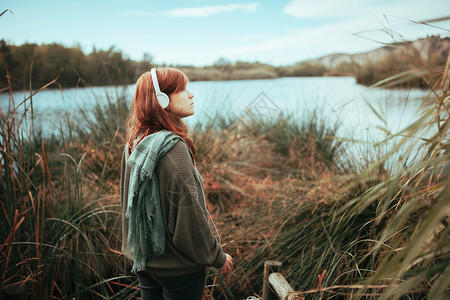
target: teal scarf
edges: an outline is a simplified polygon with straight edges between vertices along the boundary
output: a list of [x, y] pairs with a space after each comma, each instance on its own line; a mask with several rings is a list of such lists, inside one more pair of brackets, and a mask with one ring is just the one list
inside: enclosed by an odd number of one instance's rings
[[180, 137], [164, 130], [150, 135], [144, 138], [135, 148], [129, 157], [127, 163], [131, 168], [126, 215], [129, 220], [129, 224], [127, 242], [128, 246], [131, 250], [134, 260], [132, 271], [134, 273], [145, 269], [147, 258], [164, 254], [165, 248], [165, 233], [161, 210], [158, 180], [154, 172], [160, 158], [163, 156], [176, 144]]

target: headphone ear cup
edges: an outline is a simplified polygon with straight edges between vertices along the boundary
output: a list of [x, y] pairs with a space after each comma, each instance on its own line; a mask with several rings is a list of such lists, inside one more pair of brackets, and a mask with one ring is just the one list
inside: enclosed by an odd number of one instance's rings
[[157, 99], [159, 103], [162, 107], [164, 109], [168, 107], [169, 103], [169, 99], [168, 95], [160, 91], [159, 85], [157, 77], [156, 68], [152, 68], [150, 72], [151, 72], [151, 76], [153, 83], [156, 96]]
[[169, 104], [169, 96], [168, 98], [167, 94], [160, 92], [160, 93], [156, 95], [157, 99], [159, 103], [163, 108], [164, 110]]

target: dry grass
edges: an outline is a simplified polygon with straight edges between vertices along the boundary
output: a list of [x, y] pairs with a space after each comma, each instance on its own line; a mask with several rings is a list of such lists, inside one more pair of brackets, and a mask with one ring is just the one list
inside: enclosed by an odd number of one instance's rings
[[[203, 176], [209, 208], [215, 218], [227, 250], [236, 258], [234, 272], [226, 277], [210, 272], [205, 297], [211, 299], [232, 299], [260, 293], [264, 260], [283, 261], [285, 275], [302, 297], [308, 299], [353, 297], [421, 299], [439, 297], [448, 293], [449, 251], [448, 247], [450, 194], [448, 185], [449, 131], [449, 60], [441, 77], [440, 86], [431, 87], [423, 111], [414, 123], [385, 141], [396, 138], [396, 145], [391, 152], [358, 174], [343, 160], [345, 145], [332, 137], [337, 128], [326, 126], [318, 116], [304, 122], [284, 116], [270, 122], [243, 119], [239, 116], [232, 116], [193, 130], [192, 135], [198, 150], [198, 167]], [[124, 141], [123, 123], [128, 109], [123, 99], [112, 99], [108, 105], [98, 106], [91, 112], [80, 112], [79, 127], [68, 121], [60, 139], [45, 138], [33, 126], [32, 96], [23, 102], [29, 109], [21, 116], [17, 109], [18, 102], [11, 94], [9, 110], [2, 108], [1, 125], [1, 197], [0, 220], [2, 228], [0, 243], [0, 293], [2, 297], [29, 298], [131, 298], [137, 295], [135, 278], [128, 276], [129, 268], [120, 254], [120, 222], [118, 197], [119, 163]], [[385, 163], [399, 148], [404, 152], [392, 169], [385, 169]], [[390, 80], [409, 80], [409, 73]], [[417, 158], [413, 163], [408, 159], [412, 156]]]

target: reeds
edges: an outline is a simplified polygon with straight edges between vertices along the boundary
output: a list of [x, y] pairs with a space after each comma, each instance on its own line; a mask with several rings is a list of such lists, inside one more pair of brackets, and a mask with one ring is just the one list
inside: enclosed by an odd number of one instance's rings
[[[382, 229], [377, 233], [376, 240], [368, 255], [379, 258], [375, 273], [364, 281], [369, 284], [376, 282], [385, 282], [387, 286], [383, 293], [382, 299], [398, 298], [411, 294], [425, 295], [431, 299], [439, 299], [449, 294], [449, 278], [450, 249], [448, 245], [449, 236], [450, 198], [448, 171], [450, 154], [449, 115], [450, 110], [449, 77], [450, 55], [444, 68], [440, 70], [441, 79], [431, 81], [430, 93], [423, 101], [423, 108], [415, 121], [404, 129], [382, 142], [387, 143], [392, 139], [397, 139], [392, 151], [357, 177], [358, 181], [373, 176], [373, 168], [382, 163], [400, 149], [402, 152], [389, 177], [377, 184], [349, 203], [345, 208], [355, 211], [365, 211], [369, 205], [376, 205], [375, 217], [372, 223]], [[411, 77], [406, 74], [394, 79], [406, 81]], [[434, 74], [424, 74], [425, 78]], [[361, 293], [367, 289], [362, 289], [357, 292]], [[411, 163], [410, 156], [415, 158]]]
[[[442, 299], [449, 295], [449, 274], [450, 250], [448, 246], [449, 234], [450, 199], [448, 173], [449, 151], [449, 58], [445, 67], [441, 72], [441, 79], [431, 87], [416, 120], [397, 133], [393, 133], [380, 143], [393, 146], [384, 156], [369, 165], [359, 175], [326, 182], [326, 186], [334, 186], [334, 192], [326, 193], [327, 189], [322, 187], [312, 200], [301, 194], [283, 201], [285, 194], [276, 196], [275, 201], [251, 208], [249, 212], [235, 213], [232, 218], [240, 218], [245, 225], [240, 227], [241, 232], [231, 231], [231, 238], [242, 235], [255, 242], [239, 264], [244, 267], [236, 270], [237, 289], [244, 292], [260, 286], [263, 261], [267, 259], [279, 259], [286, 267], [287, 278], [298, 291], [298, 295], [307, 299], [329, 298]], [[408, 80], [422, 76], [422, 70], [412, 77], [408, 72], [385, 80], [378, 85]], [[280, 218], [271, 218], [271, 212], [277, 207], [280, 212], [273, 214]], [[395, 162], [390, 168], [386, 164], [394, 156]], [[260, 234], [266, 230], [269, 238]]]
[[[263, 264], [266, 259], [283, 261], [283, 272], [301, 298], [310, 299], [353, 298], [438, 299], [448, 293], [449, 251], [448, 247], [450, 194], [448, 180], [449, 136], [449, 59], [438, 84], [432, 86], [416, 121], [397, 133], [390, 134], [383, 143], [393, 146], [392, 150], [358, 174], [346, 160], [345, 143], [333, 137], [338, 129], [337, 125], [327, 124], [317, 111], [304, 121], [282, 116], [264, 121], [243, 116], [220, 116], [208, 123], [194, 128], [191, 135], [197, 148], [197, 167], [203, 176], [208, 204], [221, 233], [225, 249], [234, 256], [235, 266], [231, 275], [225, 277], [210, 270], [205, 299], [230, 299], [259, 294], [262, 286]], [[113, 97], [105, 104], [97, 104], [93, 110], [76, 112], [76, 124], [68, 115], [61, 127], [61, 137], [48, 137], [33, 126], [33, 93], [30, 86], [30, 96], [22, 101], [15, 100], [11, 90], [9, 108], [2, 107], [0, 133], [1, 161], [1, 196], [0, 221], [3, 229], [0, 234], [0, 296], [19, 299], [78, 298], [137, 298], [136, 277], [128, 276], [129, 266], [120, 253], [119, 161], [125, 141], [124, 127], [129, 102], [123, 97]], [[380, 85], [411, 79], [409, 72], [384, 81]], [[386, 165], [391, 157], [396, 157], [395, 164]], [[18, 103], [27, 109], [19, 114]]]
[[[210, 202], [219, 203], [222, 213], [217, 218], [224, 237], [229, 241], [225, 246], [235, 257], [235, 270], [231, 276], [214, 281], [225, 282], [233, 293], [228, 293], [226, 289], [216, 292], [216, 299], [239, 297], [257, 294], [261, 291], [264, 260], [278, 260], [283, 262], [285, 276], [298, 292], [298, 296], [307, 299], [361, 298], [368, 299], [444, 299], [449, 293], [448, 269], [450, 259], [449, 238], [450, 194], [448, 181], [449, 141], [449, 59], [439, 81], [428, 81], [433, 83], [416, 120], [398, 132], [389, 134], [379, 145], [386, 145], [388, 151], [377, 160], [367, 165], [356, 175], [351, 169], [327, 168], [336, 164], [340, 145], [331, 143], [329, 138], [336, 129], [312, 130], [323, 127], [320, 122], [306, 122], [308, 126], [291, 125], [287, 119], [279, 119], [269, 126], [260, 122], [245, 122], [245, 126], [229, 131], [233, 124], [227, 124], [222, 131], [209, 131], [203, 134], [208, 143], [221, 146], [213, 149], [232, 148], [238, 155], [217, 159], [217, 153], [207, 160], [207, 192]], [[399, 83], [423, 76], [428, 77], [423, 69], [413, 75], [409, 72], [386, 79], [376, 85]], [[315, 151], [323, 148], [310, 146], [321, 141], [325, 150], [318, 155]], [[267, 172], [247, 174], [256, 168]], [[197, 134], [197, 142], [203, 139]], [[310, 164], [308, 158], [316, 162]]]
[[[122, 148], [123, 138], [117, 130], [110, 135], [103, 134], [102, 139], [93, 140], [93, 133], [101, 134], [98, 128], [84, 128], [84, 136], [80, 129], [75, 133], [71, 121], [60, 126], [67, 126], [68, 131], [62, 130], [59, 139], [46, 137], [34, 124], [33, 97], [35, 93], [30, 85], [30, 96], [22, 100], [14, 99], [10, 84], [9, 107], [2, 107], [0, 132], [1, 164], [1, 198], [0, 221], [1, 225], [0, 266], [1, 277], [0, 296], [18, 299], [56, 299], [61, 298], [94, 299], [112, 297], [125, 298], [137, 293], [132, 287], [136, 279], [127, 277], [126, 265], [124, 260], [117, 251], [120, 247], [120, 206], [118, 202], [117, 189], [107, 176], [111, 165], [118, 171], [113, 157], [106, 155], [103, 160], [84, 147], [82, 137], [90, 134], [90, 142], [97, 152], [115, 153], [116, 141]], [[105, 124], [110, 125], [124, 114], [119, 113], [120, 103], [104, 108], [97, 107], [111, 120], [103, 119]], [[95, 176], [90, 175], [91, 171], [97, 172]], [[112, 115], [113, 107], [116, 113]], [[113, 180], [117, 181], [118, 175]]]

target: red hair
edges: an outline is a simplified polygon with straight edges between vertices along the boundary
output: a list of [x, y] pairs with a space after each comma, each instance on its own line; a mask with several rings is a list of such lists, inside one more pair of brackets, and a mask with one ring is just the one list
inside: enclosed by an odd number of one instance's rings
[[[150, 72], [146, 72], [140, 76], [136, 84], [136, 89], [132, 104], [131, 111], [127, 123], [127, 131], [128, 149], [129, 155], [139, 142], [147, 136], [153, 133], [163, 130], [168, 130], [184, 139], [189, 147], [191, 151], [194, 161], [196, 152], [192, 141], [188, 136], [186, 125], [181, 121], [171, 116], [159, 103], [157, 99]], [[159, 85], [161, 91], [168, 95], [180, 92], [184, 90], [189, 80], [187, 76], [182, 72], [173, 68], [166, 67], [157, 69], [157, 77]]]

